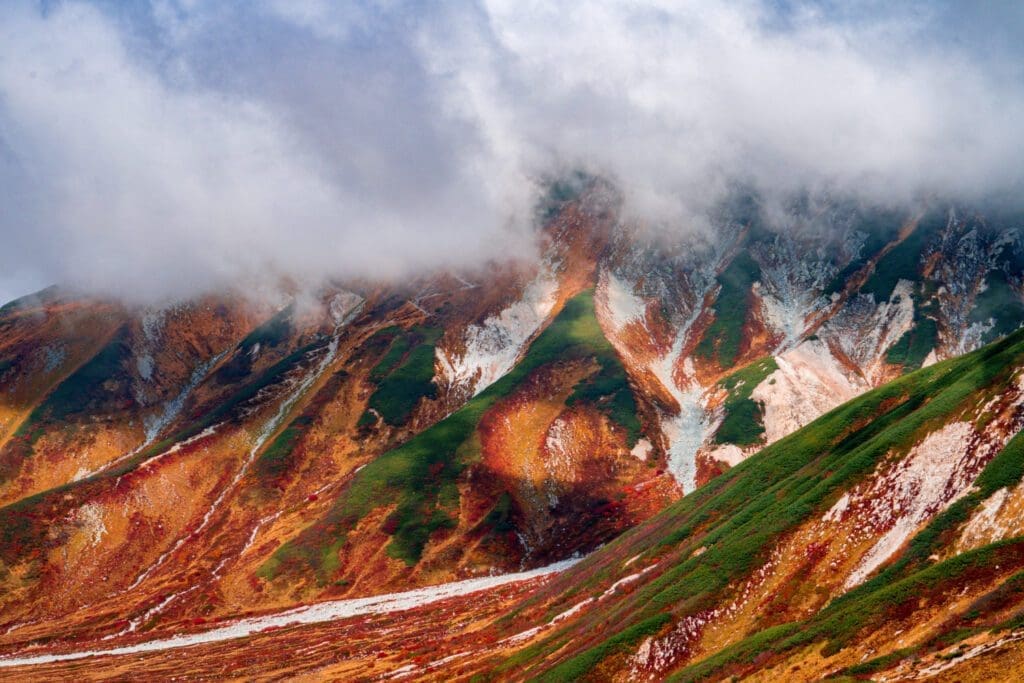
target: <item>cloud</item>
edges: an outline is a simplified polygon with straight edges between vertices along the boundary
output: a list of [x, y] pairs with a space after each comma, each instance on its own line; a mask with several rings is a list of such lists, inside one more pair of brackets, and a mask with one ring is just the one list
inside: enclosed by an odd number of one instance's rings
[[856, 196], [872, 202], [905, 202], [932, 195], [968, 200], [1017, 190], [1022, 180], [1024, 90], [1016, 41], [1024, 17], [1010, 5], [967, 12], [962, 6], [921, 3], [890, 10], [886, 4], [648, 2], [541, 3], [504, 0], [448, 3], [155, 0], [148, 2], [9, 3], [0, 10], [0, 267], [14, 282], [65, 281], [88, 289], [142, 299], [184, 295], [261, 275], [285, 273], [311, 280], [332, 276], [401, 276], [431, 268], [470, 265], [526, 249], [538, 180], [578, 167], [609, 177], [623, 187], [629, 217], [686, 229], [736, 180], [777, 195], [806, 189]]

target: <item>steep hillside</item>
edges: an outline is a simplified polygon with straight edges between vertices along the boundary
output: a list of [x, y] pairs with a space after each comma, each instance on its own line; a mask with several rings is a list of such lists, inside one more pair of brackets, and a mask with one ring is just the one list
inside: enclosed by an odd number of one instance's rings
[[767, 219], [768, 210], [749, 200], [726, 208], [711, 234], [697, 233], [676, 248], [656, 237], [647, 243], [628, 228], [617, 233], [602, 263], [598, 299], [606, 332], [648, 393], [663, 396], [661, 423], [671, 471], [687, 491], [843, 402], [904, 373], [969, 351], [1017, 328], [1023, 323], [1021, 217], [934, 207], [918, 217], [839, 203], [823, 206], [794, 205], [781, 221]]
[[302, 585], [298, 577], [339, 585], [350, 591], [388, 585], [388, 576], [410, 570], [443, 576], [453, 568], [472, 573], [560, 559], [573, 553], [588, 551], [662, 507], [671, 498], [673, 487], [659, 478], [642, 447], [638, 407], [622, 365], [597, 324], [590, 291], [575, 295], [539, 336], [513, 370], [468, 401], [462, 408], [358, 470], [324, 516], [277, 550], [258, 572], [261, 577], [289, 586]]
[[496, 624], [518, 649], [482, 665], [544, 680], [615, 679], [683, 680], [758, 675], [767, 679], [813, 680], [833, 674], [860, 674], [900, 666], [904, 676], [944, 660], [929, 657], [966, 638], [1012, 642], [1024, 604], [1018, 585], [1024, 554], [1014, 500], [1024, 469], [1024, 442], [1018, 434], [1024, 423], [1024, 332], [974, 353], [910, 374], [847, 404], [757, 454], [558, 577]]
[[[632, 389], [626, 370], [598, 327], [590, 293], [611, 214], [598, 200], [562, 207], [543, 235], [547, 257], [542, 263], [507, 263], [488, 274], [441, 275], [398, 288], [368, 285], [285, 291], [256, 305], [229, 298], [140, 311], [52, 293], [11, 307], [3, 314], [9, 348], [26, 350], [11, 357], [7, 437], [0, 448], [5, 474], [0, 521], [0, 640], [13, 644], [61, 638], [128, 636], [252, 610], [291, 606], [331, 595], [362, 595], [539, 565], [592, 549], [676, 500], [679, 490], [644, 431], [656, 431], [647, 400]], [[75, 360], [38, 372], [46, 344], [75, 351]]]
[[[7, 663], [12, 673], [100, 678], [144, 669], [164, 675], [207, 675], [228, 665], [240, 675], [303, 674], [359, 679], [559, 680], [819, 680], [823, 678], [906, 680], [936, 676], [960, 680], [999, 680], [1001, 667], [1016, 667], [1024, 653], [1024, 538], [1019, 509], [1024, 496], [1024, 331], [975, 352], [911, 373], [847, 403], [750, 458], [581, 561], [487, 583], [448, 584], [432, 592], [323, 603], [315, 609], [189, 628], [195, 635], [123, 637], [94, 645], [91, 657], [72, 641], [24, 651]], [[479, 397], [492, 407], [558, 343], [570, 343], [571, 354], [600, 354], [584, 294], [572, 300], [536, 343], [519, 371]], [[472, 403], [452, 417], [482, 409]], [[187, 662], [173, 652], [188, 646]], [[344, 648], [319, 646], [342, 641]]]
[[[885, 582], [910, 581], [937, 561], [959, 562], [1016, 533], [1020, 496], [1006, 484], [975, 494], [1018, 429], [1017, 336], [969, 353], [1019, 326], [1024, 316], [1019, 218], [938, 207], [913, 217], [846, 204], [793, 205], [780, 218], [748, 196], [725, 206], [709, 228], [665, 234], [619, 223], [617, 194], [601, 181], [583, 177], [550, 195], [537, 236], [541, 259], [511, 259], [478, 272], [436, 273], [402, 283], [276, 283], [262, 292], [231, 292], [145, 310], [50, 289], [0, 311], [0, 655], [156, 642], [231, 621], [329, 601], [344, 613], [370, 596], [529, 571], [586, 555], [588, 559], [560, 577], [533, 578], [478, 606], [449, 597], [467, 629], [446, 643], [468, 673], [495, 670], [497, 676], [663, 677], [676, 671], [746, 672], [724, 660], [772, 644], [757, 666], [796, 666], [826, 674], [881, 655], [889, 641], [812, 660], [821, 639], [792, 640], [869, 588], [926, 526], [956, 510], [968, 524]], [[365, 646], [398, 642], [357, 615], [349, 626], [365, 630]], [[429, 652], [441, 627], [422, 611], [417, 636]], [[226, 637], [216, 655], [231, 657]]]

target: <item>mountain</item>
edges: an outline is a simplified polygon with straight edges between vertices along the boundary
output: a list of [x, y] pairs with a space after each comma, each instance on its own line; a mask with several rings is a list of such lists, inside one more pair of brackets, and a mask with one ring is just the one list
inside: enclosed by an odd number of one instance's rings
[[[52, 288], [0, 308], [0, 674], [104, 678], [145, 670], [155, 677], [235, 671], [238, 676], [395, 677], [570, 680], [685, 680], [736, 676], [813, 681], [829, 675], [910, 678], [943, 669], [984, 680], [1016, 660], [1020, 552], [1021, 389], [1024, 253], [1021, 217], [995, 209], [931, 205], [912, 215], [843, 201], [795, 201], [781, 212], [741, 193], [708, 224], [681, 233], [622, 223], [617, 193], [603, 182], [582, 177], [554, 187], [540, 214], [540, 260], [514, 259], [475, 272], [437, 273], [406, 282], [278, 283], [145, 309]], [[119, 656], [81, 659], [79, 655], [121, 649]]]

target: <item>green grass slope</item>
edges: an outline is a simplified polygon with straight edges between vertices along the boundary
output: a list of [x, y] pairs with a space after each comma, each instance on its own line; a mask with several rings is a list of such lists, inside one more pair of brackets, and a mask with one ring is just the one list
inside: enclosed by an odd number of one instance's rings
[[[618, 538], [546, 588], [548, 596], [567, 595], [552, 610], [566, 609], [587, 594], [579, 588], [591, 586], [594, 593], [630, 570], [622, 568], [623, 559], [639, 555], [635, 567], [660, 559], [659, 568], [621, 599], [609, 601], [569, 626], [557, 629], [517, 661], [521, 674], [544, 680], [579, 680], [621, 649], [635, 631], [646, 633], [661, 615], [670, 615], [667, 624], [732, 601], [737, 584], [764, 563], [779, 540], [810, 518], [823, 514], [842, 494], [870, 472], [890, 453], [906, 453], [922, 436], [999, 394], [1024, 360], [1024, 332], [1019, 332], [975, 352], [907, 375], [835, 409], [808, 426], [759, 452], [654, 518]], [[837, 649], [885, 617], [887, 610], [922, 593], [925, 587], [940, 587], [988, 563], [1024, 562], [1019, 544], [1010, 543], [984, 549], [938, 564], [931, 559], [948, 534], [993, 490], [1019, 480], [1024, 466], [1024, 440], [1018, 436], [984, 469], [973, 492], [933, 520], [900, 557], [873, 578], [834, 602], [808, 622], [776, 624], [676, 675], [680, 681], [716, 677], [737, 663], [815, 642], [824, 642]]]
[[571, 358], [595, 358], [601, 369], [578, 385], [567, 403], [586, 401], [602, 409], [626, 430], [632, 443], [639, 436], [640, 425], [636, 415], [636, 405], [623, 367], [610, 343], [606, 340], [595, 317], [592, 291], [586, 291], [567, 302], [563, 310], [533, 342], [524, 357], [511, 372], [472, 399], [458, 411], [362, 468], [325, 518], [282, 546], [260, 570], [261, 577], [274, 578], [287, 566], [308, 566], [323, 582], [335, 571], [337, 552], [357, 523], [373, 510], [387, 503], [397, 506], [385, 526], [392, 537], [386, 552], [411, 566], [417, 564], [432, 532], [456, 525], [459, 499], [456, 483], [460, 474], [479, 455], [475, 432], [485, 412], [500, 399], [508, 395], [535, 370], [550, 363]]
[[417, 327], [407, 331], [391, 326], [377, 333], [370, 343], [376, 343], [381, 340], [390, 341], [388, 351], [370, 373], [370, 379], [378, 385], [369, 400], [367, 413], [360, 422], [372, 422], [370, 409], [380, 416], [388, 425], [399, 426], [407, 423], [420, 400], [436, 398], [436, 388], [433, 383], [435, 346], [443, 331], [439, 328]]
[[733, 373], [719, 382], [720, 386], [728, 392], [727, 396], [723, 404], [724, 415], [723, 420], [715, 435], [715, 443], [731, 443], [742, 447], [756, 444], [761, 441], [765, 430], [763, 423], [763, 406], [751, 398], [752, 393], [757, 386], [779, 367], [774, 358], [768, 357]]
[[745, 322], [749, 319], [752, 304], [751, 295], [751, 288], [760, 277], [760, 268], [747, 250], [742, 250], [717, 278], [720, 288], [712, 308], [714, 317], [695, 350], [695, 355], [706, 360], [716, 359], [722, 368], [732, 368], [739, 356], [743, 340], [743, 330]]

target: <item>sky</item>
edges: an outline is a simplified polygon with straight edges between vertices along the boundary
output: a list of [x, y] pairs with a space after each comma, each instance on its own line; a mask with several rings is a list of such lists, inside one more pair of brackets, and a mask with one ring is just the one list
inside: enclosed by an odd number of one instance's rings
[[801, 191], [848, 195], [873, 203], [908, 204], [936, 196], [970, 202], [995, 194], [1015, 196], [1024, 178], [1024, 47], [1024, 4], [1013, 2], [805, 2], [796, 0], [543, 2], [496, 0], [435, 2], [290, 0], [118, 0], [25, 2], [8, 0], [0, 8], [0, 301], [52, 283], [144, 302], [189, 295], [280, 273], [313, 282], [326, 277], [402, 277], [436, 268], [469, 267], [532, 248], [533, 210], [544, 183], [577, 168], [607, 178], [623, 190], [625, 217], [682, 232], [700, 224], [708, 208], [738, 181], [771, 197]]

